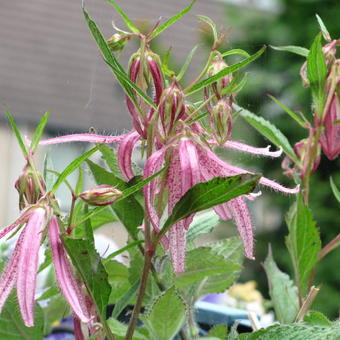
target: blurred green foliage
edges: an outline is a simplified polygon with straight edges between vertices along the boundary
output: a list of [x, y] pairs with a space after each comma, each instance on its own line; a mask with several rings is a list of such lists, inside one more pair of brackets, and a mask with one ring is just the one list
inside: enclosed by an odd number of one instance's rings
[[[318, 14], [324, 21], [333, 39], [340, 37], [339, 15], [340, 11], [340, 2], [336, 0], [282, 0], [277, 2], [277, 10], [267, 11], [247, 7], [225, 4], [225, 13], [227, 26], [232, 28], [227, 40], [226, 48], [241, 48], [251, 53], [255, 52], [261, 45], [296, 45], [309, 48], [315, 36], [320, 30], [315, 15]], [[309, 89], [303, 88], [299, 74], [300, 68], [305, 59], [300, 56], [286, 52], [280, 52], [269, 48], [263, 56], [246, 69], [250, 72], [248, 83], [238, 96], [237, 100], [240, 105], [270, 120], [288, 137], [292, 144], [306, 137], [306, 132], [301, 128], [286, 114], [268, 98], [266, 94], [272, 94], [290, 108], [296, 111], [301, 110], [310, 120], [311, 116], [311, 97]], [[317, 172], [312, 179], [310, 204], [321, 233], [323, 245], [327, 243], [339, 233], [339, 206], [330, 189], [328, 177], [333, 176], [335, 183], [340, 187], [340, 157], [330, 163], [326, 157], [322, 156], [321, 164]], [[290, 260], [284, 241], [287, 234], [287, 229], [283, 217], [281, 227], [269, 232], [259, 232], [256, 237], [256, 263], [248, 261], [247, 267], [242, 279], [256, 279], [262, 292], [268, 298], [268, 290], [265, 275], [260, 263], [264, 260], [267, 253], [268, 242], [272, 244], [275, 259], [282, 270], [292, 275]], [[321, 291], [312, 308], [322, 311], [331, 318], [337, 317], [339, 312], [340, 292], [340, 272], [337, 268], [340, 248], [327, 256], [318, 267], [315, 280], [317, 284], [322, 283]], [[292, 181], [286, 180], [279, 168], [281, 162], [263, 159], [256, 159], [256, 164], [267, 177], [273, 178], [292, 186]], [[266, 192], [266, 196], [270, 195], [269, 209], [281, 208], [282, 218], [294, 199]], [[255, 134], [251, 137], [255, 145], [263, 145], [263, 138]], [[236, 137], [244, 138], [243, 122], [236, 133]], [[204, 36], [208, 46], [210, 37]], [[257, 1], [251, 2], [256, 5]], [[246, 130], [248, 135], [248, 126]]]

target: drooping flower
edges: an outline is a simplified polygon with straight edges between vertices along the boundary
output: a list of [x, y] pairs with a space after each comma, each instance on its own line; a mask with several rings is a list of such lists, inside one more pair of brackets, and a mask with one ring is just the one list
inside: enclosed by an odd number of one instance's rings
[[[170, 151], [170, 164], [168, 172], [167, 187], [169, 193], [168, 214], [170, 215], [174, 206], [177, 202], [185, 193], [189, 189], [198, 182], [206, 181], [218, 176], [223, 176], [227, 177], [239, 174], [250, 173], [250, 172], [227, 163], [219, 158], [206, 146], [197, 142], [190, 138], [182, 137], [175, 145], [164, 147], [156, 152], [147, 160], [143, 176], [147, 177], [159, 170], [163, 165], [166, 153]], [[242, 195], [226, 203], [215, 207], [215, 212], [224, 220], [234, 219], [236, 224], [245, 248], [245, 255], [249, 258], [253, 259], [253, 228], [248, 209], [245, 200], [252, 199], [257, 195]], [[171, 227], [167, 235], [168, 239], [173, 266], [176, 273], [184, 272], [185, 246], [186, 232], [192, 220], [193, 215], [186, 219], [177, 223]], [[160, 219], [154, 207], [154, 201], [157, 194], [158, 183], [159, 179], [156, 178], [144, 187], [144, 191], [146, 202], [146, 210], [157, 233], [160, 228], [159, 223]], [[265, 177], [261, 177], [260, 184], [281, 192], [289, 194], [297, 193], [300, 188], [289, 189]], [[271, 153], [268, 149], [259, 149], [240, 143], [240, 150], [275, 157], [279, 156], [281, 152], [275, 152]], [[228, 142], [235, 148], [237, 148], [238, 143]]]
[[18, 301], [22, 318], [26, 326], [30, 327], [34, 325], [34, 307], [37, 272], [38, 270], [38, 259], [39, 249], [43, 240], [44, 232], [47, 226], [49, 235], [53, 259], [57, 280], [65, 298], [79, 318], [84, 322], [90, 322], [90, 317], [88, 314], [80, 287], [73, 274], [70, 263], [67, 257], [59, 236], [59, 229], [58, 222], [56, 217], [49, 218], [50, 212], [47, 207], [36, 206], [28, 208], [18, 220], [13, 224], [0, 232], [0, 239], [12, 230], [23, 225], [22, 229], [14, 250], [0, 278], [0, 311], [14, 286], [16, 285]]

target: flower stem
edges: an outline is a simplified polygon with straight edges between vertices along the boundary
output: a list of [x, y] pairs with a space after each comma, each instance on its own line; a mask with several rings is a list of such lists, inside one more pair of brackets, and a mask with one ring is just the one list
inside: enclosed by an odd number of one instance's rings
[[339, 233], [336, 237], [325, 246], [324, 246], [318, 254], [318, 260], [320, 261], [330, 252], [339, 246], [340, 246], [340, 235]]

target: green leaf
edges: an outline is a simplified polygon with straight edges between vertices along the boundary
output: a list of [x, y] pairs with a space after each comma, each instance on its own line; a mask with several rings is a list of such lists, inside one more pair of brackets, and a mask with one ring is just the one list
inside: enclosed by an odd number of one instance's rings
[[104, 144], [99, 144], [98, 146], [103, 158], [105, 161], [108, 167], [115, 176], [121, 178], [120, 170], [118, 164], [117, 158], [115, 152], [108, 146]]
[[187, 241], [189, 242], [195, 239], [198, 235], [209, 233], [219, 224], [220, 220], [219, 216], [213, 211], [209, 211], [201, 214], [196, 215], [193, 220], [193, 221], [190, 225], [189, 229], [187, 233]]
[[[144, 211], [142, 207], [134, 197], [135, 196], [131, 195], [130, 196], [116, 202], [111, 206], [114, 212], [125, 227], [131, 236], [136, 239], [138, 232], [137, 228], [142, 224], [144, 216]], [[127, 184], [122, 180], [116, 177], [111, 173], [94, 163], [89, 160], [87, 162], [96, 182], [98, 185], [105, 184], [116, 186], [119, 190], [123, 191], [127, 188]]]
[[303, 321], [313, 326], [332, 326], [332, 323], [326, 316], [319, 312], [315, 311], [310, 311], [306, 316], [305, 314]]
[[[119, 337], [125, 337], [127, 330], [128, 326], [111, 317], [107, 321], [107, 323], [112, 333], [118, 336]], [[146, 338], [138, 330], [135, 330], [133, 337], [134, 340], [146, 340]]]
[[217, 325], [210, 329], [208, 333], [208, 337], [214, 337], [221, 340], [225, 340], [227, 337], [228, 332], [228, 328], [227, 325], [224, 325], [220, 324], [222, 325]]
[[104, 263], [108, 262], [113, 258], [126, 251], [133, 247], [137, 246], [145, 242], [143, 241], [145, 240], [139, 240], [131, 242], [124, 247], [123, 247], [116, 251], [112, 253], [104, 259]]
[[119, 300], [120, 297], [127, 293], [131, 286], [131, 285], [128, 279], [129, 277], [129, 272], [127, 267], [121, 263], [116, 261], [106, 261], [104, 264], [106, 270], [108, 274], [108, 280], [111, 287], [111, 294], [109, 299], [109, 303], [112, 304]]
[[191, 10], [191, 9], [195, 2], [195, 0], [193, 0], [190, 4], [190, 5], [185, 8], [180, 12], [155, 29], [148, 37], [148, 39], [149, 41], [159, 35], [160, 33], [173, 24], [177, 21], [184, 15]]
[[322, 50], [321, 40], [321, 36], [322, 35], [318, 34], [315, 39], [310, 49], [310, 52], [307, 58], [307, 77], [309, 81], [312, 94], [313, 98], [316, 108], [316, 112], [319, 117], [322, 113], [324, 108], [326, 92], [326, 84], [327, 68], [324, 54]]
[[330, 179], [330, 183], [332, 191], [335, 197], [340, 204], [340, 192], [338, 188], [336, 186], [331, 176]]
[[35, 322], [33, 327], [26, 327], [23, 322], [19, 309], [18, 303], [16, 297], [13, 292], [8, 298], [1, 312], [0, 317], [0, 339], [17, 340], [22, 340], [43, 339], [43, 323], [44, 325], [43, 315], [41, 307], [37, 304], [35, 304]]
[[249, 53], [241, 49], [234, 49], [230, 50], [221, 54], [223, 58], [224, 57], [232, 55], [236, 55], [241, 56], [247, 58], [249, 58], [250, 57]]
[[279, 322], [284, 324], [289, 323], [293, 323], [296, 317], [299, 310], [299, 305], [297, 289], [293, 282], [290, 279], [288, 275], [280, 270], [277, 266], [273, 258], [272, 253], [270, 248], [266, 259], [263, 265], [267, 276], [269, 289], [269, 293], [274, 307], [276, 318]]
[[276, 50], [280, 51], [284, 51], [294, 53], [304, 57], [308, 57], [309, 51], [309, 50], [303, 47], [290, 45], [288, 46], [273, 46], [271, 45], [270, 47]]
[[236, 265], [238, 269], [228, 271], [227, 275], [224, 273], [212, 276], [205, 279], [204, 283], [199, 285], [197, 293], [199, 297], [200, 296], [213, 293], [220, 293], [224, 292], [236, 281], [239, 276], [241, 271], [244, 251], [242, 243], [239, 237], [232, 237], [225, 240], [211, 243], [206, 245], [210, 248], [213, 253], [223, 257], [228, 265], [231, 263], [235, 266]]
[[185, 287], [204, 280], [205, 278], [213, 276], [220, 274], [224, 275], [225, 280], [229, 273], [234, 271], [238, 271], [242, 268], [238, 265], [226, 260], [223, 256], [215, 253], [211, 248], [207, 247], [200, 247], [186, 253], [186, 268], [185, 272], [178, 274], [175, 278], [175, 282], [176, 286], [180, 288]]
[[229, 74], [236, 71], [250, 63], [256, 59], [265, 51], [266, 47], [264, 46], [257, 52], [248, 58], [245, 59], [240, 62], [237, 63], [226, 67], [213, 76], [209, 77], [202, 81], [194, 85], [185, 91], [187, 95], [191, 94], [201, 89], [202, 88], [207, 86], [215, 82], [221, 78], [224, 77]]
[[168, 340], [173, 338], [178, 332], [184, 323], [186, 310], [185, 305], [181, 297], [179, 296], [174, 287], [171, 287], [157, 299], [149, 309], [145, 315], [143, 315], [141, 319], [149, 331], [152, 339], [163, 340]]
[[[105, 207], [104, 209], [100, 211], [101, 212], [97, 214], [91, 218], [91, 223], [93, 230], [95, 230], [105, 224], [110, 223], [117, 221], [117, 218], [110, 207]], [[90, 210], [91, 211], [93, 208], [90, 209]]]
[[330, 35], [324, 23], [318, 14], [316, 14], [316, 17], [318, 22], [323, 36], [326, 41], [330, 42], [332, 40]]
[[83, 191], [84, 174], [83, 169], [81, 166], [78, 169], [78, 177], [75, 190], [75, 194], [78, 195]]
[[261, 176], [259, 175], [242, 174], [240, 175], [229, 177], [217, 177], [209, 181], [200, 183], [197, 184], [187, 191], [185, 194], [176, 204], [171, 215], [166, 221], [161, 231], [157, 236], [162, 236], [170, 227], [172, 225], [178, 221], [189, 216], [194, 213], [211, 208], [212, 207], [226, 202], [236, 197], [253, 191]]
[[108, 282], [108, 275], [101, 261], [101, 257], [97, 252], [94, 244], [92, 228], [87, 223], [85, 224], [87, 239], [75, 239], [69, 238], [63, 235], [63, 243], [71, 259], [73, 264], [76, 268], [93, 299], [101, 316], [105, 316], [106, 309], [111, 291], [111, 287]]
[[139, 31], [138, 29], [127, 16], [119, 5], [118, 5], [112, 0], [105, 0], [110, 4], [111, 4], [120, 15], [124, 21], [127, 27], [134, 33], [139, 33]]
[[303, 120], [293, 111], [286, 106], [280, 101], [273, 96], [269, 95], [267, 96], [271, 99], [280, 107], [288, 114], [290, 115], [290, 117], [294, 119], [301, 127], [306, 128], [306, 124], [304, 120]]
[[13, 116], [9, 110], [7, 108], [5, 111], [6, 114], [12, 129], [15, 134], [20, 147], [23, 154], [26, 157], [28, 154], [25, 144], [22, 139], [21, 134], [16, 124]]
[[49, 170], [54, 170], [54, 166], [49, 152], [47, 152], [45, 153], [43, 170], [43, 175], [45, 182], [47, 192], [48, 191], [52, 189], [53, 185], [57, 178], [56, 174], [52, 172], [48, 171]]
[[147, 104], [156, 109], [156, 107], [152, 99], [133, 82], [130, 79], [123, 68], [119, 63], [115, 56], [113, 55], [104, 38], [94, 21], [89, 16], [85, 9], [83, 10], [84, 15], [90, 30], [103, 56], [105, 61], [110, 67], [115, 75], [117, 80], [124, 90], [129, 97], [138, 108], [139, 105], [135, 97], [134, 91], [136, 91], [138, 94]]
[[114, 318], [117, 318], [128, 304], [130, 303], [133, 298], [137, 293], [139, 285], [139, 280], [137, 280], [124, 295], [121, 296], [119, 300], [116, 301], [112, 314], [113, 319]]
[[216, 25], [213, 21], [213, 20], [206, 16], [202, 15], [197, 15], [198, 18], [202, 21], [208, 24], [211, 28], [213, 33], [214, 41], [215, 43], [218, 39], [218, 37]]
[[196, 45], [190, 52], [186, 59], [177, 76], [176, 78], [178, 82], [179, 81], [180, 81], [184, 75], [190, 65], [192, 58], [194, 54], [199, 46], [200, 45]]
[[311, 326], [307, 326], [303, 324], [283, 325], [282, 326], [276, 325], [257, 331], [248, 335], [243, 339], [248, 340], [284, 340], [288, 339], [301, 340], [322, 340], [320, 339], [339, 340], [340, 338], [340, 324], [338, 323], [331, 327]]
[[97, 146], [78, 157], [69, 164], [59, 176], [52, 188], [51, 191], [53, 193], [57, 190], [60, 184], [74, 171], [85, 161], [93, 154], [98, 150]]
[[317, 255], [321, 248], [321, 243], [318, 229], [317, 228], [310, 209], [305, 205], [301, 194], [299, 194], [296, 201], [291, 208], [288, 213], [286, 220], [289, 229], [289, 233], [286, 239], [287, 246], [293, 263], [296, 281], [302, 296], [304, 296], [307, 292], [309, 276], [314, 267], [318, 261]]
[[50, 112], [46, 112], [40, 120], [40, 121], [34, 133], [30, 146], [30, 151], [33, 153], [36, 149], [38, 146], [43, 132], [48, 121], [48, 118], [50, 114]]
[[228, 95], [235, 93], [239, 91], [243, 88], [247, 81], [248, 74], [246, 72], [242, 77], [242, 78], [238, 75], [234, 76], [232, 80], [226, 87], [222, 89], [221, 94], [221, 96]]
[[263, 118], [252, 113], [246, 109], [242, 108], [235, 104], [232, 104], [236, 111], [241, 111], [240, 114], [243, 118], [261, 134], [278, 147], [281, 147], [286, 154], [296, 163], [299, 164], [299, 161], [294, 152], [288, 140], [284, 134], [275, 126], [271, 123]]

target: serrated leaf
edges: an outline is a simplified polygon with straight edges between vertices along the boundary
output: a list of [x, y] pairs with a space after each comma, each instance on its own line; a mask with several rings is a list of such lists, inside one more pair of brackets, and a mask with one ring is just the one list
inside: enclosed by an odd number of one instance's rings
[[172, 225], [178, 221], [189, 216], [194, 213], [211, 208], [212, 207], [226, 202], [240, 195], [246, 194], [253, 191], [261, 176], [257, 175], [244, 174], [230, 177], [217, 177], [209, 181], [200, 183], [197, 184], [187, 191], [185, 194], [176, 204], [171, 215], [166, 221], [161, 231], [157, 236], [162, 236], [169, 228]]
[[233, 103], [234, 110], [241, 111], [239, 115], [243, 118], [261, 134], [278, 147], [281, 147], [283, 150], [294, 162], [299, 163], [299, 161], [296, 156], [288, 140], [284, 134], [275, 126], [271, 123], [263, 118], [254, 114], [247, 110]]
[[85, 161], [93, 154], [98, 150], [98, 147], [96, 146], [75, 159], [67, 166], [59, 176], [55, 183], [54, 184], [51, 190], [52, 193], [54, 193], [67, 177], [74, 171]]
[[218, 215], [213, 211], [209, 211], [201, 214], [198, 214], [194, 217], [193, 221], [190, 225], [189, 229], [187, 233], [187, 241], [189, 242], [193, 240], [198, 236], [202, 234], [209, 233], [217, 226], [220, 221], [220, 219]]
[[318, 14], [316, 14], [316, 17], [320, 27], [322, 33], [325, 40], [329, 42], [332, 40], [328, 31], [324, 23]]
[[195, 2], [195, 0], [193, 0], [190, 4], [190, 5], [185, 8], [177, 14], [176, 15], [172, 17], [164, 23], [156, 28], [148, 37], [149, 41], [150, 40], [154, 38], [159, 35], [159, 34], [177, 21], [184, 15], [191, 10], [191, 9]]
[[40, 121], [34, 133], [30, 146], [30, 151], [33, 152], [35, 151], [38, 146], [43, 132], [48, 121], [48, 118], [50, 114], [50, 112], [46, 112], [40, 120]]
[[199, 46], [200, 45], [196, 45], [190, 52], [187, 57], [177, 76], [176, 78], [178, 82], [179, 81], [180, 81], [184, 75], [190, 65], [192, 58], [194, 54]]
[[319, 339], [340, 340], [340, 324], [338, 323], [332, 327], [308, 326], [301, 324], [285, 325], [281, 326], [275, 325], [255, 332], [248, 335], [243, 339], [250, 340], [281, 340], [285, 339], [304, 340], [321, 340]]
[[221, 340], [225, 340], [227, 337], [228, 332], [228, 328], [227, 325], [217, 325], [215, 326], [209, 330], [208, 335], [208, 337], [214, 337]]
[[169, 340], [173, 339], [183, 325], [185, 318], [185, 312], [186, 310], [185, 305], [181, 297], [179, 296], [174, 287], [171, 287], [153, 303], [151, 309], [149, 309], [147, 314], [142, 317], [143, 322], [149, 331], [153, 339], [162, 340]]
[[332, 326], [332, 322], [323, 314], [319, 312], [315, 311], [310, 311], [306, 316], [305, 314], [303, 321], [313, 326]]
[[23, 322], [19, 309], [18, 303], [16, 297], [13, 292], [8, 298], [1, 312], [0, 317], [0, 339], [17, 340], [22, 340], [43, 339], [43, 315], [41, 307], [37, 304], [35, 304], [35, 322], [33, 327], [26, 327]]
[[326, 93], [326, 84], [327, 68], [324, 54], [322, 50], [321, 40], [321, 36], [322, 35], [318, 34], [315, 39], [310, 49], [310, 52], [307, 58], [307, 77], [309, 81], [312, 94], [316, 109], [316, 114], [320, 116], [322, 113], [324, 108]]
[[116, 4], [113, 0], [106, 0], [109, 4], [113, 6], [117, 12], [118, 12], [124, 21], [127, 27], [134, 33], [138, 33], [139, 31], [138, 29], [132, 22], [125, 13], [120, 6]]
[[290, 109], [280, 101], [276, 98], [274, 96], [268, 95], [269, 99], [270, 98], [280, 107], [292, 118], [301, 126], [304, 128], [306, 128], [306, 124], [295, 112]]
[[309, 276], [314, 267], [318, 261], [317, 255], [321, 248], [321, 242], [318, 230], [314, 219], [311, 210], [305, 205], [301, 194], [298, 194], [297, 200], [293, 205], [289, 211], [286, 220], [289, 229], [289, 233], [286, 239], [287, 246], [293, 263], [296, 281], [302, 296], [304, 296], [307, 292]]
[[330, 179], [330, 185], [333, 193], [338, 202], [340, 203], [340, 191], [336, 186], [331, 176]]
[[77, 269], [93, 300], [97, 307], [97, 309], [101, 316], [105, 316], [106, 309], [111, 291], [111, 287], [108, 282], [108, 275], [101, 261], [101, 258], [95, 248], [92, 229], [89, 223], [85, 223], [87, 239], [75, 239], [69, 238], [63, 235], [63, 243], [71, 259], [73, 264]]
[[282, 272], [277, 266], [274, 260], [270, 248], [267, 257], [263, 265], [267, 276], [269, 289], [269, 293], [274, 307], [276, 318], [279, 322], [284, 324], [289, 323], [293, 323], [299, 310], [299, 303], [298, 299], [297, 288], [286, 273]]
[[300, 55], [300, 56], [307, 57], [309, 53], [309, 50], [303, 47], [290, 45], [288, 46], [273, 46], [271, 45], [270, 47], [276, 50], [280, 51], [284, 51], [289, 52]]
[[6, 114], [12, 129], [15, 134], [16, 137], [20, 148], [24, 156], [26, 157], [28, 154], [25, 144], [23, 141], [21, 134], [16, 124], [13, 116], [9, 110], [7, 108], [5, 111]]
[[213, 21], [213, 20], [206, 16], [202, 15], [197, 15], [197, 16], [200, 20], [204, 22], [210, 26], [212, 30], [215, 43], [218, 39], [218, 37], [216, 25]]
[[257, 59], [265, 50], [266, 48], [264, 45], [259, 51], [247, 58], [235, 64], [226, 67], [213, 76], [209, 77], [187, 89], [185, 92], [188, 95], [193, 93], [215, 82], [221, 78], [224, 77], [229, 74], [238, 70]]
[[201, 281], [207, 277], [222, 274], [226, 276], [231, 272], [240, 270], [242, 268], [240, 266], [228, 261], [221, 255], [216, 254], [211, 248], [207, 247], [200, 247], [186, 253], [186, 268], [185, 272], [178, 274], [175, 278], [175, 283], [177, 287], [185, 287]]

